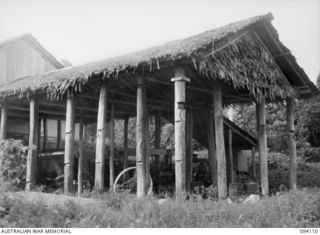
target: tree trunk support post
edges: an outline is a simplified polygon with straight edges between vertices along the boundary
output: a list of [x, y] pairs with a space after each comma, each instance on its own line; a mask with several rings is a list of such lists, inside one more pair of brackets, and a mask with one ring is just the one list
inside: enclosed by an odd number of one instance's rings
[[289, 173], [290, 171], [290, 176], [289, 185], [290, 189], [295, 190], [297, 187], [297, 159], [296, 146], [294, 128], [294, 102], [295, 102], [293, 97], [291, 97], [287, 99], [287, 116], [288, 136], [288, 147], [290, 159], [290, 168]]
[[207, 120], [207, 124], [208, 144], [208, 155], [210, 164], [211, 172], [211, 178], [212, 184], [213, 186], [217, 186], [217, 159], [216, 152], [215, 139], [214, 124], [214, 120], [213, 115], [211, 109], [208, 110]]
[[66, 108], [66, 115], [65, 136], [65, 142], [64, 163], [64, 192], [65, 194], [69, 194], [73, 192], [73, 188], [74, 168], [74, 148], [75, 116], [75, 104], [73, 91], [69, 90], [68, 89]]
[[181, 199], [185, 196], [186, 190], [186, 179], [185, 175], [186, 167], [186, 82], [190, 82], [189, 78], [185, 77], [185, 71], [181, 68], [175, 68], [175, 77], [170, 80], [174, 83], [174, 108], [175, 130], [175, 137], [174, 135], [175, 143], [175, 190], [177, 199]]
[[6, 139], [7, 135], [7, 120], [8, 112], [7, 105], [4, 101], [2, 104], [1, 111], [1, 116], [0, 133], [0, 139], [2, 140]]
[[191, 184], [192, 180], [192, 173], [193, 151], [192, 143], [193, 137], [193, 111], [189, 109], [188, 108], [186, 115], [186, 177], [186, 192], [189, 194], [191, 194], [192, 190]]
[[230, 181], [233, 185], [234, 181], [234, 174], [233, 157], [233, 150], [232, 141], [233, 143], [232, 138], [232, 129], [229, 129], [228, 132], [228, 152], [230, 164]]
[[269, 194], [268, 183], [268, 173], [267, 152], [267, 145], [266, 124], [265, 103], [265, 95], [261, 94], [260, 98], [257, 104], [259, 129], [258, 138], [259, 157], [260, 161], [260, 180], [262, 192], [262, 195], [265, 196]]
[[115, 136], [114, 132], [115, 118], [115, 104], [113, 103], [111, 103], [111, 107], [110, 124], [110, 150], [109, 167], [109, 184], [110, 188], [112, 188], [114, 183], [114, 146]]
[[[155, 117], [155, 140], [154, 145], [155, 149], [160, 149], [161, 147], [161, 112], [159, 111], [157, 111]], [[159, 182], [160, 176], [160, 155], [157, 155], [155, 158], [155, 169], [157, 180], [157, 182]]]
[[39, 108], [39, 104], [35, 97], [31, 97], [30, 102], [30, 110], [29, 114], [30, 116], [29, 123], [30, 127], [29, 134], [29, 143], [27, 160], [26, 177], [26, 191], [29, 191], [33, 189], [35, 185], [36, 181], [37, 161], [37, 155], [39, 146], [38, 145], [38, 130], [39, 126], [38, 124]]
[[136, 123], [136, 160], [137, 182], [137, 197], [140, 198], [146, 196], [147, 192], [147, 184], [148, 180], [146, 178], [147, 168], [146, 163], [147, 165], [148, 151], [148, 143], [149, 145], [148, 136], [148, 122], [147, 107], [146, 88], [145, 79], [139, 75], [137, 82], [137, 111], [136, 116], [137, 114]]
[[82, 192], [83, 192], [82, 188], [83, 182], [82, 178], [83, 174], [83, 152], [84, 138], [83, 131], [84, 127], [83, 120], [83, 114], [81, 111], [80, 115], [79, 126], [79, 150], [78, 167], [78, 196], [79, 198]]
[[107, 107], [107, 85], [105, 82], [100, 89], [99, 102], [98, 111], [97, 124], [96, 145], [95, 166], [95, 189], [101, 192], [104, 190], [104, 186], [105, 164], [105, 157], [106, 147], [105, 143], [106, 135], [106, 129]]
[[217, 165], [217, 175], [218, 195], [219, 199], [223, 199], [227, 198], [227, 187], [226, 164], [225, 146], [224, 135], [223, 120], [222, 97], [222, 91], [221, 84], [219, 83], [215, 83], [213, 87], [213, 99], [214, 109], [213, 107], [214, 112], [215, 134], [216, 145]]

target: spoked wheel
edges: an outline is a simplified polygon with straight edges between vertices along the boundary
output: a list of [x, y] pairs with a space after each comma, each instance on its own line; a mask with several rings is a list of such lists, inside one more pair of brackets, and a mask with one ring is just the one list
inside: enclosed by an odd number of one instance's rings
[[[137, 186], [136, 167], [128, 167], [119, 173], [119, 174], [116, 178], [114, 183], [113, 190], [116, 193], [122, 192], [126, 191], [130, 193], [136, 193]], [[147, 195], [148, 194], [149, 195], [152, 193], [153, 183], [150, 173], [149, 176], [149, 186]]]

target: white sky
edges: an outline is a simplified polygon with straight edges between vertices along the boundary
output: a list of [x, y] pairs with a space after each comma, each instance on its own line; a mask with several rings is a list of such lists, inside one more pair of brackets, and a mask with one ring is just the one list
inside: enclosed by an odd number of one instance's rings
[[31, 33], [39, 40], [41, 44], [59, 60], [66, 58], [74, 65], [80, 64], [118, 55], [161, 44], [171, 40], [183, 38], [195, 34], [239, 20], [270, 12], [274, 15], [273, 24], [278, 31], [281, 40], [292, 52], [297, 59], [300, 66], [304, 68], [311, 80], [315, 82], [320, 69], [320, 0], [214, 0], [164, 0], [158, 1], [150, 0], [40, 0], [0, 0], [0, 41], [8, 38], [26, 33]]

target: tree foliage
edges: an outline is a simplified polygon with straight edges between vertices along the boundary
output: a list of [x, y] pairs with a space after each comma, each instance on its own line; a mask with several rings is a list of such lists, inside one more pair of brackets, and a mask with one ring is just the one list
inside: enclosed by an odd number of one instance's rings
[[[300, 100], [296, 102], [294, 113], [295, 121], [295, 133], [298, 152], [298, 156], [302, 156], [306, 158], [312, 158], [320, 160], [320, 101], [319, 96], [311, 99]], [[266, 118], [268, 145], [270, 151], [286, 153], [287, 151], [287, 137], [288, 133], [287, 126], [287, 120], [286, 105], [284, 101], [283, 103], [270, 103], [266, 105]], [[234, 121], [241, 127], [254, 136], [256, 136], [256, 110], [255, 105], [240, 105], [235, 107], [234, 112]]]

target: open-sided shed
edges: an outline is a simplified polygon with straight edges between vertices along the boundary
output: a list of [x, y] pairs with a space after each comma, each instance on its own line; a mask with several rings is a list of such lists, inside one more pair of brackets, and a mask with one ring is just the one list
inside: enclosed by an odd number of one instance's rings
[[[136, 143], [137, 193], [139, 197], [146, 194], [149, 164], [148, 116], [153, 115], [175, 121], [175, 180], [176, 196], [179, 197], [188, 191], [190, 182], [191, 142], [192, 138], [207, 136], [204, 145], [208, 145], [213, 181], [218, 186], [219, 198], [227, 197], [226, 156], [222, 108], [227, 105], [243, 103], [257, 103], [258, 143], [262, 194], [268, 194], [266, 129], [265, 122], [265, 103], [287, 99], [288, 108], [288, 134], [291, 162], [291, 177], [290, 184], [292, 188], [296, 188], [296, 160], [293, 118], [294, 99], [318, 94], [318, 90], [299, 66], [290, 52], [280, 41], [275, 28], [271, 25], [272, 15], [268, 14], [251, 18], [180, 40], [173, 41], [160, 46], [117, 57], [54, 71], [35, 76], [31, 76], [0, 87], [1, 98], [3, 103], [1, 125], [5, 125], [3, 115], [8, 114], [30, 118], [30, 128], [27, 176], [27, 188], [31, 189], [35, 181], [35, 163], [37, 159], [38, 131], [38, 117], [43, 114], [53, 119], [66, 119], [64, 156], [65, 192], [70, 192], [73, 176], [74, 122], [87, 123], [97, 122], [95, 185], [101, 191], [104, 187], [103, 177], [104, 172], [106, 124], [107, 118], [113, 122], [115, 118], [136, 117]], [[110, 175], [113, 175], [112, 158], [112, 133], [111, 138]], [[230, 139], [234, 130], [230, 127], [231, 132]]]

